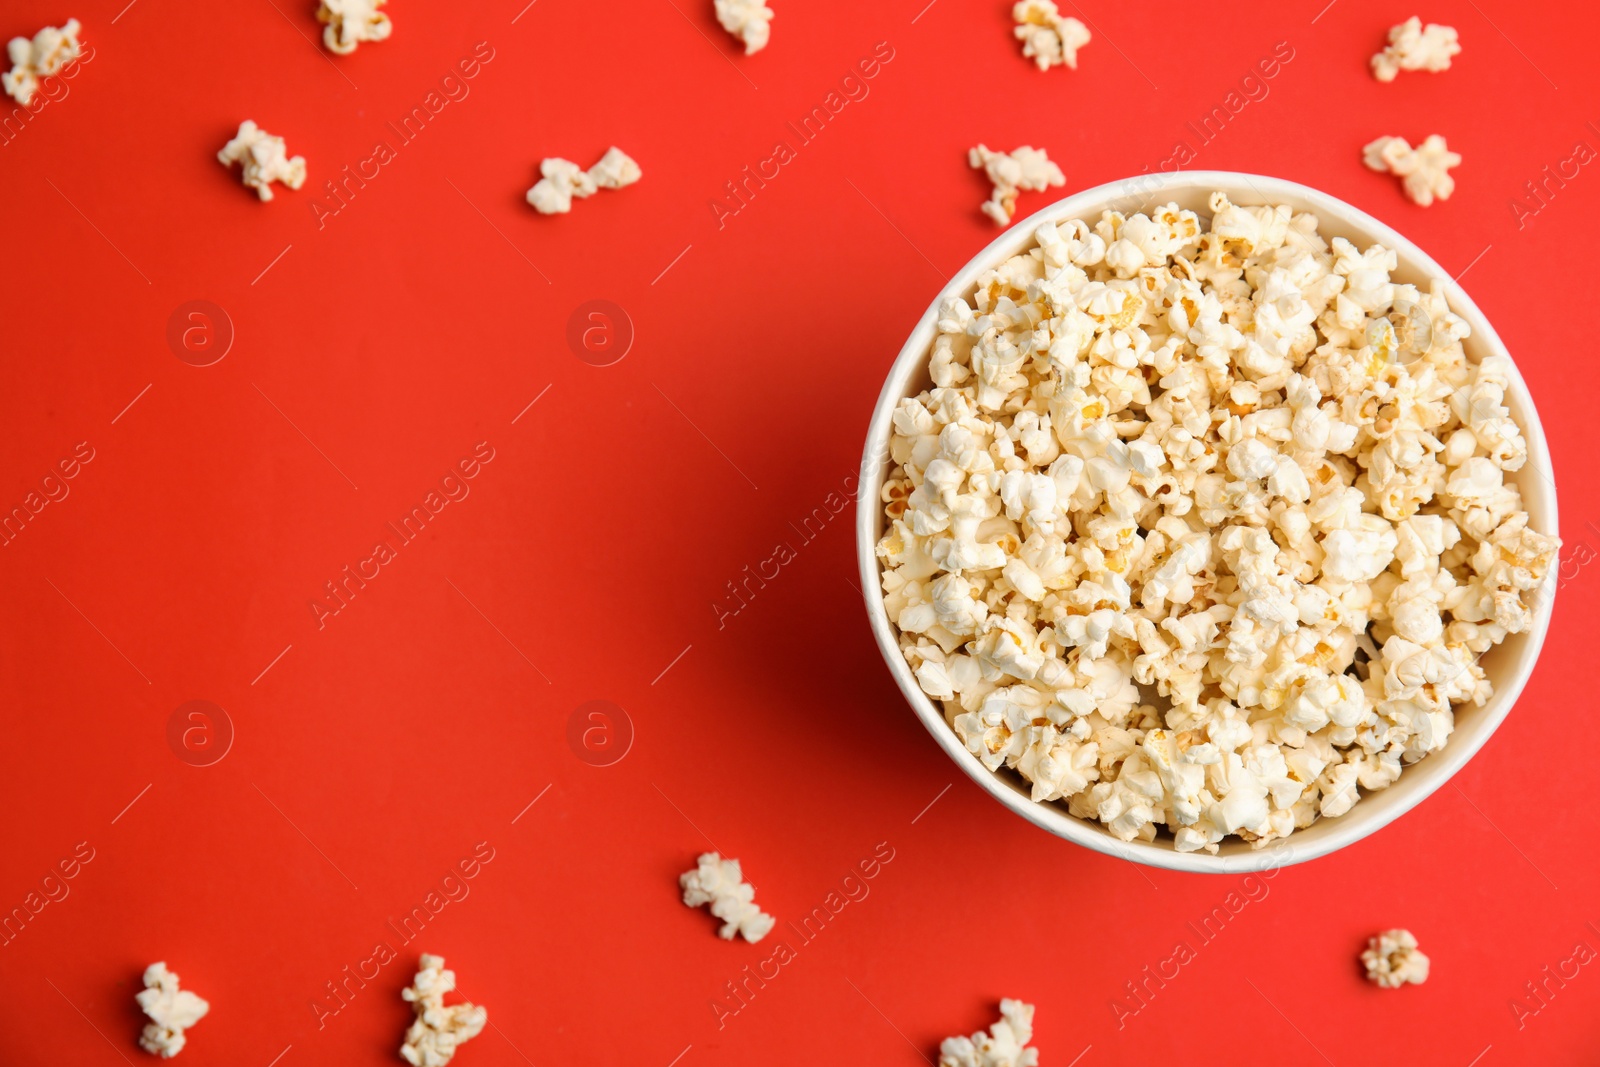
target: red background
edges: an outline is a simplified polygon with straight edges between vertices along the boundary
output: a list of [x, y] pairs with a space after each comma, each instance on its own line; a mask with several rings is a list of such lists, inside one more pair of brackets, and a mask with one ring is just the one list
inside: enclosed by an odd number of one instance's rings
[[[1365, 0], [1073, 5], [1096, 33], [1077, 70], [1041, 73], [1019, 56], [1002, 0], [778, 1], [771, 47], [746, 59], [700, 0], [393, 2], [394, 37], [343, 59], [322, 53], [311, 0], [11, 2], [0, 35], [80, 17], [94, 60], [0, 152], [0, 193], [10, 265], [1, 294], [7, 386], [0, 396], [0, 503], [9, 510], [82, 440], [96, 456], [0, 555], [0, 684], [9, 750], [0, 909], [16, 908], [81, 840], [96, 856], [0, 953], [11, 1009], [6, 1064], [142, 1062], [133, 995], [143, 966], [162, 958], [212, 1004], [181, 1063], [392, 1064], [411, 1010], [399, 1000], [420, 949], [443, 954], [495, 1025], [463, 1050], [461, 1064], [918, 1063], [945, 1036], [989, 1025], [1002, 995], [1035, 1001], [1043, 1062], [1528, 1064], [1600, 1063], [1600, 975], [1590, 966], [1517, 1014], [1512, 999], [1600, 935], [1588, 765], [1600, 728], [1576, 689], [1592, 671], [1596, 471], [1591, 306], [1600, 264], [1574, 241], [1592, 240], [1600, 179], [1586, 168], [1519, 221], [1510, 201], [1595, 133], [1592, 5], [1441, 0], [1421, 14], [1459, 28], [1464, 49], [1451, 72], [1375, 83], [1365, 62], [1406, 8]], [[859, 601], [848, 512], [805, 543], [793, 529], [855, 472], [867, 417], [892, 356], [944, 278], [993, 236], [966, 148], [1044, 145], [1079, 189], [1158, 165], [1183, 138], [1200, 167], [1264, 172], [1316, 185], [1392, 223], [1456, 272], [1512, 348], [1541, 408], [1561, 484], [1568, 577], [1539, 669], [1505, 726], [1452, 785], [1370, 840], [1278, 875], [1203, 948], [1189, 928], [1245, 881], [1145, 870], [1068, 845], [1012, 818], [954, 771], [903, 704], [872, 643]], [[766, 910], [796, 921], [885, 841], [895, 856], [829, 926], [789, 964], [720, 1029], [710, 1000], [775, 947], [718, 941], [711, 918], [679, 904], [675, 878], [710, 841], [743, 860]], [[470, 488], [321, 630], [308, 604], [482, 440], [495, 451]], [[469, 87], [320, 229], [310, 205], [341, 165], [355, 164], [480, 41], [494, 52]], [[826, 130], [720, 228], [710, 202], [881, 43], [894, 55]], [[1435, 133], [1464, 156], [1456, 197], [1423, 211], [1359, 162], [1371, 137]], [[543, 155], [590, 163], [615, 142], [642, 162], [644, 181], [541, 218], [522, 201]], [[247, 116], [307, 158], [311, 181], [262, 205], [213, 156]], [[1414, 929], [1435, 966], [1426, 986], [1376, 991], [1355, 962], [1366, 935], [1394, 924]], [[225, 360], [197, 369], [167, 348], [168, 316], [195, 298], [220, 304], [238, 334]], [[573, 309], [597, 297], [625, 308], [637, 338], [615, 366], [587, 365], [564, 340]], [[167, 745], [168, 717], [194, 698], [223, 706], [237, 734], [221, 763], [191, 767]], [[636, 737], [621, 763], [591, 767], [568, 745], [568, 716], [591, 699], [624, 707]], [[386, 928], [485, 840], [495, 857], [409, 946]], [[1281, 43], [1294, 55], [1210, 144], [1189, 129]], [[320, 1028], [312, 1000], [386, 938], [400, 954]], [[1197, 956], [1119, 1027], [1113, 1000], [1182, 938]], [[783, 540], [797, 557], [719, 628], [718, 597]]]

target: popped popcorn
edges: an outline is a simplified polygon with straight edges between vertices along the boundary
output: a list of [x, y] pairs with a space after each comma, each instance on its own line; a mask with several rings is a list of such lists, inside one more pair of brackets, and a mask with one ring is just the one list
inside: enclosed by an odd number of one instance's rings
[[1020, 0], [1013, 6], [1014, 36], [1023, 43], [1023, 55], [1034, 60], [1041, 71], [1063, 64], [1075, 70], [1077, 66], [1077, 51], [1090, 42], [1091, 36], [1086, 26], [1077, 18], [1061, 16], [1054, 0]]
[[1375, 79], [1386, 82], [1393, 81], [1400, 71], [1420, 71], [1437, 72], [1449, 69], [1452, 57], [1460, 53], [1457, 29], [1430, 23], [1424, 28], [1419, 17], [1413, 16], [1406, 21], [1391, 28], [1388, 34], [1388, 44], [1382, 51], [1372, 56], [1370, 63]]
[[1045, 150], [1023, 145], [1008, 154], [994, 152], [981, 144], [969, 150], [969, 165], [975, 169], [983, 169], [993, 188], [992, 197], [982, 205], [983, 212], [1001, 226], [1008, 225], [1014, 215], [1017, 195], [1020, 190], [1042, 191], [1065, 184], [1065, 178], [1059, 167], [1049, 160]]
[[642, 171], [636, 161], [614, 145], [587, 173], [589, 178], [598, 188], [619, 189], [638, 181], [642, 176]]
[[1435, 199], [1446, 200], [1454, 192], [1455, 179], [1448, 173], [1449, 169], [1460, 165], [1462, 156], [1449, 150], [1442, 135], [1431, 135], [1414, 149], [1402, 137], [1382, 136], [1365, 146], [1363, 160], [1366, 166], [1374, 171], [1391, 173], [1403, 179], [1403, 188], [1408, 197], [1421, 206], [1430, 206]]
[[932, 386], [896, 405], [883, 500], [887, 523], [878, 547], [884, 603], [914, 677], [967, 748], [990, 770], [1019, 773], [1037, 803], [1057, 802], [1126, 842], [1169, 835], [1176, 850], [1215, 852], [1232, 835], [1261, 848], [1323, 818], [1337, 818], [1450, 739], [1456, 706], [1485, 703], [1494, 690], [1477, 657], [1533, 623], [1533, 600], [1559, 557], [1560, 539], [1533, 529], [1512, 474], [1528, 462], [1527, 442], [1505, 403], [1513, 368], [1503, 356], [1470, 362], [1462, 345], [1471, 328], [1448, 308], [1443, 278], [1423, 287], [1395, 282], [1396, 252], [1320, 235], [1316, 217], [1281, 206], [1238, 206], [1213, 193], [1209, 220], [1176, 206], [1037, 226], [1032, 247], [979, 276], [973, 295], [941, 302], [928, 361]]
[[455, 990], [456, 978], [454, 971], [443, 968], [444, 959], [438, 955], [422, 954], [412, 986], [402, 991], [402, 997], [413, 1005], [416, 1016], [399, 1051], [402, 1058], [415, 1067], [443, 1067], [451, 1061], [460, 1044], [477, 1036], [487, 1023], [486, 1008], [467, 1002], [446, 1006], [443, 1002], [444, 995]]
[[179, 976], [168, 970], [164, 962], [155, 962], [147, 968], [143, 976], [144, 989], [135, 995], [141, 1009], [152, 1021], [144, 1027], [138, 1042], [146, 1052], [169, 1059], [178, 1054], [186, 1044], [186, 1030], [207, 1014], [210, 1004], [197, 995], [179, 988]]
[[329, 50], [342, 55], [354, 52], [360, 43], [386, 40], [392, 32], [392, 23], [388, 16], [379, 10], [388, 0], [322, 0], [317, 16], [318, 20], [326, 24], [323, 33], [324, 43]]
[[732, 35], [739, 38], [745, 44], [745, 54], [749, 55], [761, 50], [768, 44], [770, 36], [770, 22], [774, 17], [774, 12], [766, 6], [765, 0], [715, 0], [714, 5], [717, 18], [722, 27]]
[[614, 146], [593, 166], [586, 172], [567, 159], [547, 158], [541, 164], [541, 179], [526, 194], [526, 200], [542, 214], [569, 213], [573, 197], [586, 198], [600, 189], [620, 189], [637, 181], [643, 176], [640, 166], [619, 148]]
[[764, 913], [753, 903], [754, 887], [744, 881], [738, 859], [723, 860], [719, 853], [710, 852], [699, 855], [696, 868], [679, 876], [684, 905], [695, 908], [709, 903], [711, 913], [725, 923], [719, 930], [719, 936], [729, 941], [739, 934], [752, 943], [760, 941], [775, 925], [775, 918]]
[[980, 1031], [970, 1037], [958, 1036], [947, 1038], [940, 1045], [939, 1067], [1037, 1067], [1039, 1050], [1026, 1047], [1032, 1038], [1035, 1006], [1013, 999], [1004, 999], [1000, 1001], [1001, 1019], [992, 1025], [988, 1033]]
[[303, 156], [287, 157], [284, 138], [266, 134], [254, 121], [246, 120], [240, 126], [237, 134], [218, 154], [218, 160], [226, 167], [238, 161], [241, 165], [241, 181], [256, 190], [261, 201], [273, 200], [272, 182], [278, 181], [292, 189], [300, 189], [306, 177], [306, 165]]
[[557, 157], [542, 160], [540, 171], [542, 177], [526, 194], [526, 200], [542, 214], [566, 213], [570, 211], [573, 197], [585, 198], [596, 192], [597, 186], [587, 173], [571, 161]]
[[0, 76], [4, 91], [25, 108], [37, 90], [41, 79], [55, 74], [82, 54], [78, 35], [81, 29], [80, 23], [74, 17], [60, 28], [44, 27], [31, 39], [20, 36], [11, 39], [8, 45], [8, 57], [13, 66], [11, 71]]
[[1430, 959], [1420, 951], [1415, 936], [1406, 929], [1391, 929], [1371, 938], [1361, 957], [1369, 980], [1383, 988], [1398, 988], [1407, 983], [1421, 984], [1429, 977]]

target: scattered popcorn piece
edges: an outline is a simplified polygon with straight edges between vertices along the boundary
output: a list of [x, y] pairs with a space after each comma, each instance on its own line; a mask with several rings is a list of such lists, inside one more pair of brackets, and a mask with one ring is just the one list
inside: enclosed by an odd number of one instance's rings
[[487, 1023], [486, 1008], [467, 1002], [446, 1006], [443, 997], [455, 989], [456, 981], [455, 972], [443, 968], [444, 958], [423, 953], [412, 986], [402, 991], [402, 997], [413, 1005], [417, 1017], [408, 1030], [399, 1055], [415, 1067], [443, 1067], [451, 1061], [460, 1044], [477, 1036]]
[[1383, 51], [1373, 55], [1370, 62], [1375, 78], [1384, 82], [1392, 82], [1400, 71], [1420, 71], [1437, 72], [1449, 69], [1452, 57], [1461, 52], [1456, 28], [1429, 23], [1424, 29], [1419, 18], [1414, 16], [1405, 22], [1391, 28], [1388, 34], [1388, 44]]
[[697, 868], [680, 876], [684, 904], [693, 908], [710, 903], [711, 914], [725, 922], [718, 935], [730, 941], [737, 934], [742, 934], [747, 942], [759, 942], [775, 925], [775, 918], [764, 913], [753, 903], [754, 887], [743, 881], [739, 860], [734, 859], [724, 860], [715, 851], [699, 855]]
[[557, 157], [544, 159], [541, 164], [541, 180], [529, 190], [526, 197], [529, 203], [543, 214], [568, 213], [574, 197], [585, 198], [593, 194], [598, 187], [588, 174], [571, 161]]
[[971, 296], [941, 302], [928, 358], [930, 387], [895, 407], [879, 555], [883, 601], [912, 674], [968, 750], [989, 770], [1014, 769], [1039, 803], [1056, 802], [1126, 842], [1168, 835], [1176, 850], [1217, 852], [1230, 835], [1261, 848], [1325, 818], [1337, 818], [1449, 741], [1458, 707], [1484, 704], [1494, 691], [1478, 656], [1529, 627], [1561, 549], [1559, 538], [1534, 530], [1512, 474], [1528, 462], [1527, 442], [1508, 405], [1513, 369], [1505, 357], [1467, 358], [1468, 324], [1449, 309], [1444, 278], [1421, 287], [1396, 281], [1397, 253], [1318, 234], [1318, 219], [1283, 206], [1242, 206], [1215, 192], [1206, 216], [1173, 205], [1036, 226], [1032, 245], [979, 276]]
[[1076, 70], [1078, 50], [1088, 44], [1091, 38], [1087, 27], [1077, 18], [1060, 16], [1055, 0], [1020, 0], [1013, 7], [1014, 36], [1023, 42], [1023, 55], [1034, 60], [1041, 71], [1063, 64]]
[[958, 1036], [945, 1039], [940, 1046], [939, 1067], [1037, 1067], [1040, 1051], [1026, 1047], [1032, 1038], [1035, 1006], [1012, 999], [1003, 999], [1000, 1003], [1001, 1019], [993, 1025], [988, 1033], [980, 1031], [970, 1037]]
[[80, 24], [74, 17], [61, 28], [44, 27], [31, 39], [19, 36], [8, 43], [8, 55], [13, 67], [11, 71], [0, 76], [5, 91], [22, 106], [28, 106], [41, 79], [55, 74], [82, 54], [79, 40]]
[[981, 144], [969, 151], [969, 165], [975, 169], [983, 169], [993, 187], [991, 198], [983, 204], [982, 210], [1000, 226], [1008, 225], [1014, 215], [1017, 196], [1020, 190], [1040, 191], [1065, 185], [1065, 178], [1059, 167], [1049, 160], [1045, 150], [1022, 146], [1007, 154], [993, 152]]
[[1368, 979], [1383, 988], [1398, 988], [1407, 983], [1420, 984], [1428, 979], [1430, 967], [1430, 958], [1420, 951], [1415, 936], [1408, 930], [1392, 929], [1370, 938], [1368, 947], [1362, 954], [1362, 960], [1365, 965]]
[[638, 163], [614, 145], [587, 173], [589, 179], [597, 188], [612, 189], [619, 189], [637, 182], [643, 175]]
[[774, 12], [766, 6], [765, 0], [715, 0], [715, 12], [720, 24], [727, 32], [743, 41], [746, 55], [754, 54], [768, 45], [770, 34], [770, 22], [774, 17]]
[[1414, 150], [1403, 138], [1388, 136], [1378, 138], [1364, 147], [1364, 163], [1371, 170], [1390, 173], [1402, 178], [1406, 195], [1420, 206], [1430, 206], [1434, 199], [1447, 200], [1454, 191], [1455, 181], [1448, 171], [1462, 162], [1462, 156], [1448, 150], [1444, 137], [1432, 134]]
[[142, 978], [146, 988], [135, 995], [139, 1006], [152, 1021], [144, 1027], [139, 1040], [142, 1048], [147, 1052], [166, 1059], [178, 1054], [186, 1044], [185, 1031], [208, 1013], [209, 1004], [197, 995], [179, 988], [179, 976], [168, 970], [164, 962], [155, 962], [147, 968]]
[[329, 50], [342, 55], [354, 52], [360, 43], [386, 40], [392, 32], [392, 24], [388, 16], [378, 11], [388, 0], [321, 0], [321, 6], [317, 14], [318, 20], [326, 24], [323, 33], [324, 43]]
[[242, 164], [241, 178], [244, 184], [255, 189], [262, 201], [271, 201], [274, 195], [270, 185], [277, 180], [292, 189], [300, 189], [306, 177], [306, 165], [303, 156], [287, 157], [284, 138], [266, 134], [250, 119], [241, 124], [237, 134], [218, 154], [218, 159], [225, 167], [237, 162]]

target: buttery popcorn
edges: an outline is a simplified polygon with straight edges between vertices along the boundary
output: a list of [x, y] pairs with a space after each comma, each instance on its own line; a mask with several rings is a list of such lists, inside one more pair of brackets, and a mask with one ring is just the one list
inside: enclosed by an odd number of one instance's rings
[[1504, 478], [1527, 462], [1527, 443], [1505, 404], [1513, 369], [1504, 356], [1469, 362], [1462, 347], [1470, 327], [1448, 308], [1442, 278], [1423, 289], [1391, 280], [1397, 253], [1320, 236], [1316, 217], [1281, 206], [1242, 206], [1213, 193], [1209, 220], [1170, 204], [1145, 213], [1039, 225], [1032, 247], [980, 276], [973, 296], [941, 303], [928, 362], [932, 387], [895, 408], [880, 557], [884, 602], [913, 675], [969, 750], [990, 770], [1015, 770], [1038, 802], [1058, 802], [1125, 841], [1152, 841], [1164, 828], [1179, 851], [1216, 850], [1230, 834], [1260, 846], [1341, 814], [1449, 740], [1456, 706], [1482, 704], [1493, 692], [1478, 656], [1533, 623], [1532, 601], [1559, 555], [1559, 539], [1532, 529], [1517, 486]]
[[1391, 28], [1388, 34], [1388, 44], [1382, 51], [1372, 56], [1370, 63], [1375, 79], [1386, 82], [1393, 81], [1400, 71], [1420, 71], [1437, 72], [1449, 69], [1452, 57], [1461, 52], [1456, 28], [1429, 23], [1424, 29], [1419, 17], [1413, 16], [1405, 22]]
[[729, 940], [740, 934], [749, 942], [758, 942], [774, 927], [775, 919], [761, 911], [753, 902], [754, 888], [744, 881], [738, 859], [723, 860], [718, 852], [710, 852], [699, 855], [696, 868], [679, 876], [684, 905], [695, 908], [709, 903], [711, 913], [725, 923], [719, 930], [719, 937]]
[[619, 189], [638, 181], [642, 175], [639, 165], [614, 145], [592, 168], [585, 172], [572, 162], [561, 158], [547, 158], [541, 164], [541, 180], [526, 193], [526, 200], [542, 214], [569, 213], [573, 197], [586, 198], [600, 189]]
[[144, 989], [135, 998], [143, 1011], [152, 1021], [144, 1027], [139, 1040], [140, 1046], [147, 1052], [166, 1059], [178, 1054], [186, 1044], [185, 1031], [206, 1015], [209, 1009], [209, 1003], [194, 993], [179, 989], [179, 976], [168, 970], [164, 962], [155, 962], [147, 968], [143, 976]]
[[387, 39], [392, 31], [392, 24], [388, 16], [378, 11], [388, 0], [322, 0], [317, 19], [326, 24], [323, 33], [324, 43], [329, 50], [341, 55], [352, 53], [362, 42], [375, 42]]
[[1421, 984], [1429, 977], [1430, 959], [1419, 950], [1416, 938], [1409, 930], [1391, 929], [1371, 938], [1361, 957], [1369, 980], [1383, 988], [1398, 988], [1407, 983]]
[[1000, 1004], [1002, 1018], [993, 1025], [988, 1033], [980, 1031], [969, 1038], [964, 1036], [950, 1037], [941, 1042], [939, 1067], [1037, 1067], [1039, 1050], [1026, 1047], [1032, 1038], [1035, 1006], [1012, 999], [1003, 999]]
[[27, 107], [37, 89], [41, 79], [55, 74], [81, 54], [79, 38], [80, 24], [74, 17], [61, 28], [44, 27], [31, 40], [21, 36], [11, 39], [8, 45], [8, 56], [13, 66], [11, 71], [0, 75], [4, 90], [20, 105]]
[[237, 162], [241, 164], [241, 178], [244, 184], [255, 189], [261, 201], [273, 200], [272, 182], [278, 181], [292, 189], [300, 189], [306, 177], [306, 165], [303, 156], [287, 157], [284, 138], [268, 134], [249, 119], [241, 124], [237, 134], [218, 154], [218, 159], [225, 167]]
[[1023, 43], [1023, 55], [1034, 60], [1041, 71], [1063, 64], [1075, 70], [1077, 66], [1077, 51], [1091, 41], [1090, 34], [1086, 26], [1077, 18], [1061, 16], [1054, 0], [1020, 0], [1013, 7], [1014, 36]]
[[765, 0], [714, 0], [715, 13], [720, 24], [729, 33], [744, 42], [746, 55], [754, 54], [768, 45], [770, 34], [770, 22], [774, 17], [774, 12], [766, 6]]
[[1020, 190], [1043, 191], [1052, 186], [1058, 187], [1065, 184], [1065, 178], [1059, 167], [1049, 160], [1045, 150], [1022, 146], [1007, 154], [994, 152], [981, 144], [969, 150], [969, 165], [975, 169], [983, 169], [993, 188], [991, 198], [982, 205], [983, 212], [1001, 226], [1008, 225], [1014, 215], [1017, 196]]
[[1363, 161], [1370, 170], [1391, 173], [1403, 179], [1403, 186], [1407, 196], [1422, 207], [1430, 206], [1434, 199], [1447, 200], [1454, 191], [1455, 181], [1447, 171], [1461, 163], [1461, 156], [1448, 150], [1445, 139], [1439, 135], [1431, 135], [1414, 150], [1403, 138], [1388, 136], [1381, 137], [1365, 145]]
[[443, 1002], [444, 995], [453, 991], [456, 984], [455, 972], [443, 968], [444, 958], [423, 953], [412, 986], [402, 991], [402, 997], [413, 1005], [416, 1016], [399, 1051], [402, 1058], [415, 1067], [444, 1067], [451, 1061], [460, 1044], [477, 1036], [487, 1022], [486, 1008], [467, 1002], [446, 1006]]

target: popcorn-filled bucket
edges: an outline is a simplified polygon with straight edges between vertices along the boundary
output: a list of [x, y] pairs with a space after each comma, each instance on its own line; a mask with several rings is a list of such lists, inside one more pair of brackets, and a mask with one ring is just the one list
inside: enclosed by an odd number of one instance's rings
[[[889, 470], [894, 408], [902, 398], [915, 396], [932, 385], [929, 363], [940, 301], [950, 296], [971, 300], [979, 275], [1033, 246], [1035, 229], [1042, 223], [1082, 219], [1092, 226], [1108, 208], [1129, 215], [1170, 203], [1195, 212], [1209, 224], [1211, 193], [1221, 191], [1236, 206], [1282, 205], [1317, 216], [1321, 238], [1343, 237], [1361, 249], [1377, 243], [1395, 252], [1399, 263], [1390, 280], [1426, 290], [1433, 279], [1445, 279], [1448, 307], [1472, 329], [1462, 343], [1469, 362], [1510, 354], [1480, 310], [1439, 264], [1399, 233], [1359, 209], [1309, 187], [1276, 178], [1231, 172], [1204, 171], [1143, 176], [1105, 184], [1060, 200], [1010, 227], [959, 271], [929, 305], [891, 367], [871, 419], [862, 460], [856, 518], [859, 573], [870, 623], [888, 668], [917, 715], [946, 754], [978, 784], [1012, 812], [1058, 836], [1112, 856], [1163, 868], [1204, 873], [1232, 873], [1271, 869], [1324, 856], [1371, 834], [1411, 809], [1450, 779], [1485, 743], [1511, 709], [1532, 672], [1550, 622], [1560, 565], [1552, 565], [1541, 587], [1526, 596], [1533, 624], [1486, 651], [1478, 661], [1495, 690], [1486, 703], [1455, 706], [1454, 728], [1443, 748], [1410, 764], [1388, 788], [1368, 792], [1342, 816], [1324, 817], [1265, 847], [1256, 848], [1234, 835], [1224, 839], [1217, 854], [1178, 851], [1165, 828], [1151, 842], [1118, 840], [1100, 822], [1070, 815], [1064, 801], [1033, 802], [1027, 781], [1006, 766], [991, 772], [967, 749], [936, 702], [923, 692], [899, 647], [899, 633], [884, 604], [881, 567], [875, 550], [887, 527], [881, 493]], [[1505, 403], [1527, 442], [1527, 463], [1504, 479], [1519, 488], [1531, 528], [1554, 536], [1560, 530], [1556, 494], [1546, 440], [1528, 388], [1512, 360]]]

